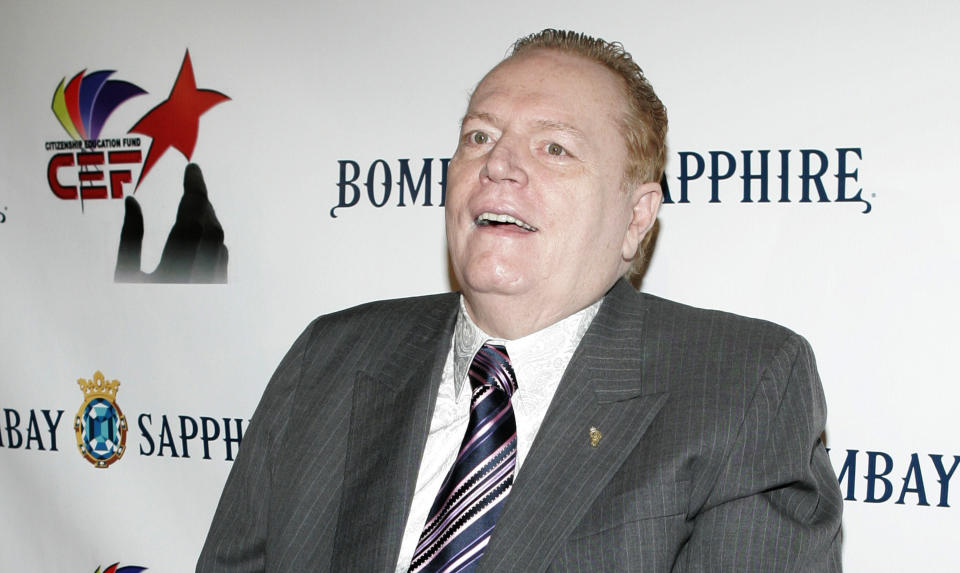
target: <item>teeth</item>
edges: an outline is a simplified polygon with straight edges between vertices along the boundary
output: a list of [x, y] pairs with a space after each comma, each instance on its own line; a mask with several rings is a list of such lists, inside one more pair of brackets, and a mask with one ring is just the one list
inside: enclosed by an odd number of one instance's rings
[[500, 214], [485, 212], [476, 217], [476, 223], [479, 225], [486, 225], [493, 222], [513, 224], [529, 231], [537, 231], [537, 228], [534, 227], [521, 220], [509, 215], [500, 213]]

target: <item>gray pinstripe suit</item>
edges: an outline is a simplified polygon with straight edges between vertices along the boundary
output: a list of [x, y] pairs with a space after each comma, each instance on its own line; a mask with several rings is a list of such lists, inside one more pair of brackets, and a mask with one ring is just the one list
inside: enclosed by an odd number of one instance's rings
[[[776, 325], [723, 313], [694, 309], [637, 292], [621, 280], [609, 293], [571, 361], [511, 493], [480, 567], [487, 572], [839, 571], [841, 494], [819, 437], [824, 426], [825, 404], [811, 351], [804, 339]], [[225, 488], [198, 565], [197, 571], [292, 571], [393, 572], [458, 306], [456, 294], [371, 303], [317, 319], [300, 337], [282, 362], [264, 394]], [[587, 433], [593, 425], [604, 435], [593, 448]]]

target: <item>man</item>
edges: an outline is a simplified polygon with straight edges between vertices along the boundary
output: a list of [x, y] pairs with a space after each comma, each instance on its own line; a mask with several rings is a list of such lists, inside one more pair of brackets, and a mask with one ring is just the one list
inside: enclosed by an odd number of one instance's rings
[[[518, 41], [511, 55], [488, 73], [472, 94], [448, 177], [446, 220], [450, 259], [463, 293], [369, 304], [317, 319], [295, 343], [267, 387], [226, 487], [197, 568], [202, 571], [585, 571], [839, 571], [841, 495], [821, 440], [826, 408], [810, 347], [802, 338], [776, 325], [713, 311], [699, 310], [638, 293], [623, 280], [658, 214], [665, 152], [666, 112], [637, 66], [620, 46], [573, 33], [548, 30]], [[471, 466], [464, 461], [477, 443], [495, 442], [483, 465]], [[476, 415], [489, 395], [499, 399], [489, 418]], [[502, 421], [495, 441], [482, 420]], [[495, 474], [475, 496], [466, 486]]]

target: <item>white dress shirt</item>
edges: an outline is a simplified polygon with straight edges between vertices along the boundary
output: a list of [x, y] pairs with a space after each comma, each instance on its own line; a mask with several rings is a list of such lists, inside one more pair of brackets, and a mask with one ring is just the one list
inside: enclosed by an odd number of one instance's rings
[[504, 345], [517, 378], [518, 388], [512, 398], [517, 428], [517, 456], [516, 469], [518, 473], [536, 435], [566, 367], [599, 308], [600, 301], [546, 328], [516, 340], [502, 340], [487, 335], [468, 317], [462, 297], [452, 344], [443, 369], [442, 378], [407, 523], [404, 532], [396, 572], [404, 573], [408, 570], [421, 532], [437, 493], [455, 459], [468, 425], [471, 393], [468, 382], [469, 367], [477, 351], [487, 342]]

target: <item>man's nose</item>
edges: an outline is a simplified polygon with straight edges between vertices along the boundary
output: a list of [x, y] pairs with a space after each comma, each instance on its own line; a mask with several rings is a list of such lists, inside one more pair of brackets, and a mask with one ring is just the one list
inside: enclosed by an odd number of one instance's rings
[[489, 152], [480, 174], [482, 179], [498, 183], [510, 183], [524, 185], [528, 182], [522, 145], [513, 138], [508, 136], [503, 136], [493, 147]]

